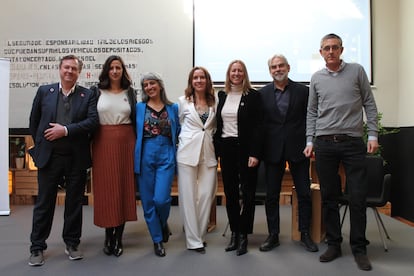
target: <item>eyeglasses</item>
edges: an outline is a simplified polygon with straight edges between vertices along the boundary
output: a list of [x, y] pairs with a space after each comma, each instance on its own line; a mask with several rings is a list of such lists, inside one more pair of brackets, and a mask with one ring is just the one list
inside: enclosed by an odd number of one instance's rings
[[337, 45], [334, 45], [330, 46], [326, 46], [321, 49], [324, 51], [329, 52], [330, 50], [335, 51], [340, 50], [338, 49], [342, 48], [341, 46]]
[[282, 63], [278, 64], [274, 64], [270, 65], [270, 67], [271, 69], [284, 68], [286, 67], [286, 63]]

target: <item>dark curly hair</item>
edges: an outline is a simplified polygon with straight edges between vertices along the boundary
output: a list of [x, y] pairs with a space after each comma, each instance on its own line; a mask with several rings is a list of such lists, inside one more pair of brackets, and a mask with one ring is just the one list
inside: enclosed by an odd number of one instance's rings
[[120, 56], [113, 55], [108, 57], [103, 65], [102, 71], [101, 72], [99, 76], [99, 80], [98, 87], [101, 89], [106, 89], [110, 88], [110, 81], [109, 76], [110, 66], [112, 62], [116, 60], [120, 61], [123, 70], [122, 74], [121, 83], [121, 88], [123, 89], [127, 89], [131, 86], [132, 82], [130, 77], [125, 66], [125, 64]]

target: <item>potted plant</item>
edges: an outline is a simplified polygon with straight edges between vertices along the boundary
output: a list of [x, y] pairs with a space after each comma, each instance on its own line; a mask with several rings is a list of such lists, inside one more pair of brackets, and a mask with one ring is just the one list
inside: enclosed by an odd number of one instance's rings
[[18, 169], [22, 169], [24, 168], [25, 158], [25, 151], [26, 145], [24, 139], [25, 138], [16, 138], [15, 145], [16, 143], [16, 151], [17, 149], [15, 161], [16, 167]]
[[[381, 122], [383, 115], [381, 112], [379, 112], [377, 117], [378, 123], [378, 137], [379, 137], [390, 134], [394, 134], [399, 132], [399, 129], [395, 128], [389, 129], [384, 128], [384, 127]], [[368, 137], [367, 125], [365, 121], [363, 126], [364, 128], [364, 135], [363, 133], [364, 142], [367, 143]], [[374, 155], [382, 156], [382, 146], [380, 145], [377, 151]], [[385, 159], [384, 162], [386, 163]]]

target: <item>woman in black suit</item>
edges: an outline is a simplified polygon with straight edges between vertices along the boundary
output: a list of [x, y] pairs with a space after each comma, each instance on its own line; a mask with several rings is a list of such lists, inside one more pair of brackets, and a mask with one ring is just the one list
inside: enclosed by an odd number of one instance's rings
[[247, 235], [253, 232], [253, 226], [255, 206], [255, 193], [257, 181], [257, 175], [259, 147], [256, 126], [260, 117], [259, 103], [260, 103], [258, 92], [253, 89], [250, 83], [247, 70], [245, 64], [240, 60], [235, 60], [230, 63], [226, 74], [226, 79], [224, 91], [219, 91], [218, 96], [219, 100], [217, 110], [217, 130], [214, 137], [217, 157], [220, 157], [220, 164], [226, 199], [226, 208], [231, 231], [231, 239], [229, 245], [224, 249], [227, 251], [237, 250], [235, 254], [240, 255], [247, 253]]

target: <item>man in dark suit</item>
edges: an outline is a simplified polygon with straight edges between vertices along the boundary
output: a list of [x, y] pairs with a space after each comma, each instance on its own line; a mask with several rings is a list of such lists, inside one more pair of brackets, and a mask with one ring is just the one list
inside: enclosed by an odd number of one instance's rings
[[62, 58], [59, 65], [60, 82], [39, 87], [32, 106], [29, 129], [35, 144], [30, 153], [38, 169], [38, 194], [33, 213], [33, 224], [30, 238], [31, 242], [29, 265], [34, 266], [44, 265], [43, 251], [47, 248], [46, 240], [50, 234], [55, 207], [58, 185], [64, 181], [66, 191], [64, 221], [62, 237], [66, 245], [65, 252], [71, 260], [83, 259], [82, 252], [77, 248], [80, 242], [82, 223], [82, 203], [85, 187], [87, 169], [91, 166], [90, 143], [90, 134], [98, 126], [99, 122], [96, 106], [96, 96], [88, 89], [76, 84], [82, 68], [82, 63], [74, 54]]
[[260, 90], [261, 104], [263, 111], [263, 123], [261, 128], [263, 143], [263, 157], [265, 169], [266, 195], [265, 206], [269, 235], [265, 242], [260, 246], [260, 251], [270, 251], [275, 247], [279, 246], [280, 219], [279, 214], [279, 200], [282, 180], [285, 170], [286, 162], [288, 162], [298, 197], [299, 221], [299, 230], [301, 234], [301, 243], [307, 251], [316, 252], [318, 248], [309, 235], [311, 216], [310, 180], [309, 171], [309, 159], [302, 153], [306, 143], [305, 131], [308, 96], [309, 90], [307, 86], [294, 82], [287, 77], [291, 67], [284, 55], [274, 55], [268, 62], [269, 71], [274, 81], [266, 85]]

